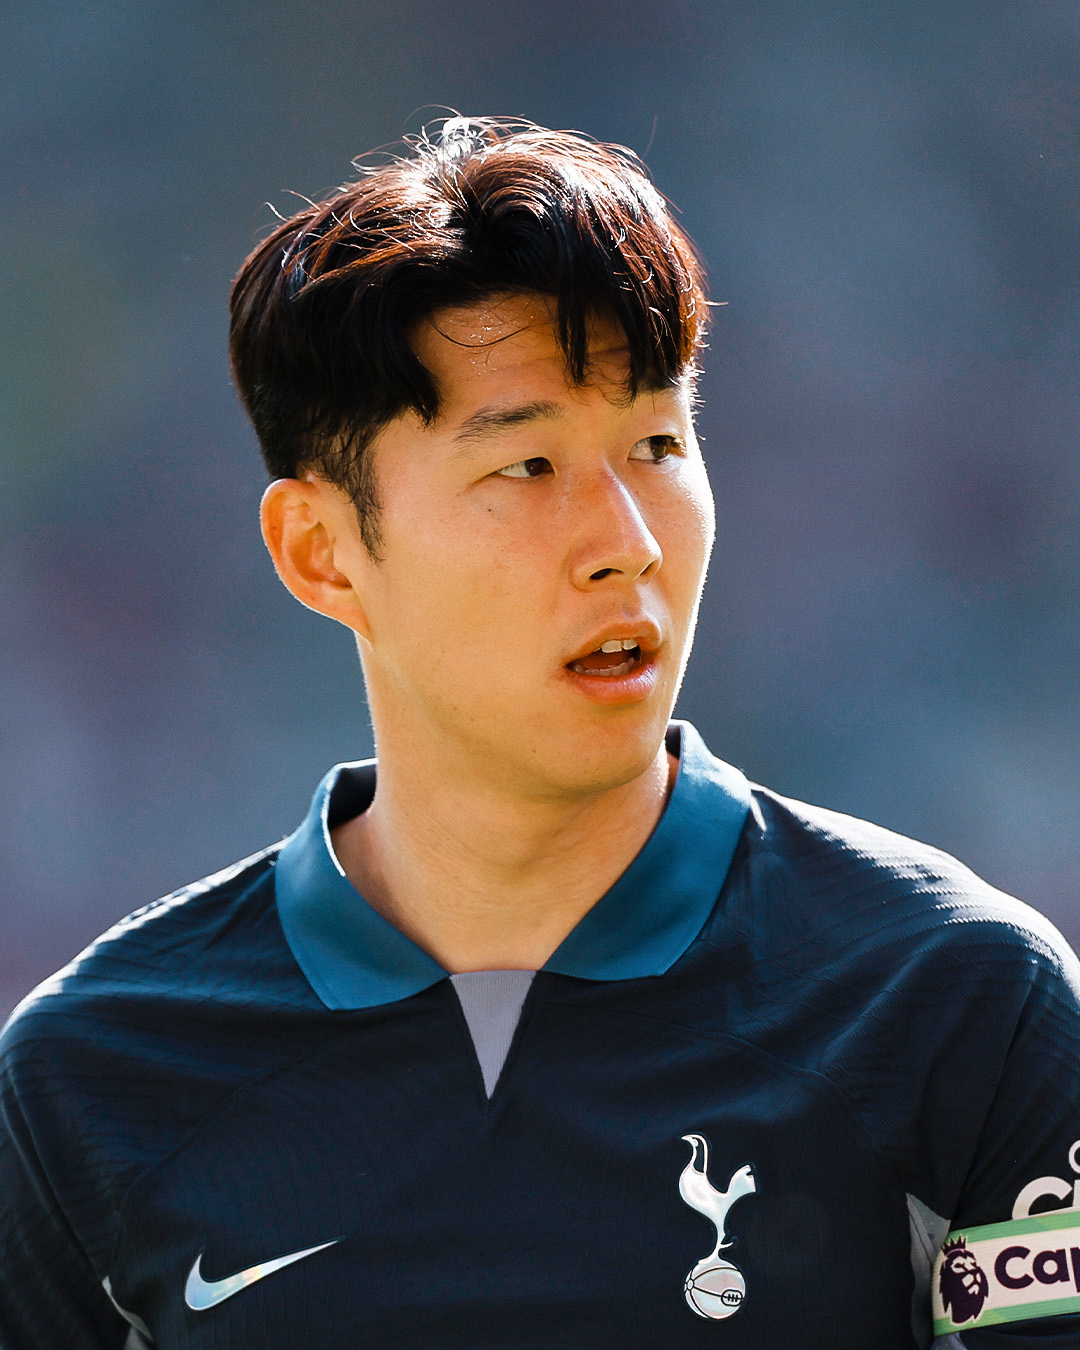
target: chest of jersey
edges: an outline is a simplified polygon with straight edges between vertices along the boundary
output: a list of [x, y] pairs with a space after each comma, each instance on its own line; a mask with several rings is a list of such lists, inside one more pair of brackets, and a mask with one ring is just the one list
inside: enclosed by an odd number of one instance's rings
[[910, 1279], [903, 1195], [874, 1161], [845, 1103], [816, 1074], [792, 1069], [726, 1035], [559, 998], [559, 979], [537, 980], [494, 1094], [488, 1099], [460, 1008], [446, 983], [376, 1019], [360, 1020], [236, 1095], [174, 1155], [139, 1182], [127, 1200], [114, 1280], [115, 1297], [149, 1324], [157, 1346], [313, 1350], [339, 1345], [447, 1350], [451, 1347], [697, 1347], [910, 1350]]

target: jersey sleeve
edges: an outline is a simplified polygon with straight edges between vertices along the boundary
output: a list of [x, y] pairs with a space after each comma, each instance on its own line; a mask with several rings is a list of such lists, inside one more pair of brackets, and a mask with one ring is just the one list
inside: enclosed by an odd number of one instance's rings
[[[941, 1350], [1074, 1350], [1080, 1345], [1080, 985], [1075, 958], [1061, 939], [1057, 950], [1034, 950], [1027, 959], [1027, 991], [1012, 1030], [1000, 1073], [950, 1223], [946, 1249], [963, 1241], [983, 1268], [989, 1308], [1002, 1293], [1017, 1300], [997, 1324], [950, 1332], [937, 1343]], [[987, 1038], [996, 1013], [990, 991], [981, 1008]], [[940, 1259], [935, 1274], [940, 1289], [947, 1263]], [[942, 1131], [949, 1130], [947, 1106], [940, 1104]], [[1053, 1315], [1037, 1316], [1040, 1306]], [[994, 1235], [980, 1243], [980, 1235]]]
[[924, 1145], [934, 1157], [937, 1192], [949, 1232], [932, 1274], [937, 1350], [1050, 1350], [1054, 1347], [1080, 1347], [1080, 968], [1068, 946], [1049, 925], [1019, 940], [1011, 930], [981, 924], [973, 942], [963, 942], [939, 970], [941, 979], [954, 984], [953, 1014], [946, 1037], [928, 1038], [935, 1049], [919, 1099]]
[[43, 1350], [47, 1347], [77, 1347], [81, 1350], [123, 1350], [131, 1328], [113, 1306], [53, 1192], [16, 1089], [10, 1061], [0, 1069], [0, 1350]]
[[915, 1288], [911, 1315], [917, 1344], [944, 1350], [1045, 1350], [1059, 1343], [1080, 1349], [1080, 963], [1055, 927], [1026, 905], [994, 890], [951, 859], [918, 855], [859, 885], [878, 902], [836, 958], [848, 1001], [827, 1046], [824, 1068], [860, 1118], [869, 1145], [907, 1196]]

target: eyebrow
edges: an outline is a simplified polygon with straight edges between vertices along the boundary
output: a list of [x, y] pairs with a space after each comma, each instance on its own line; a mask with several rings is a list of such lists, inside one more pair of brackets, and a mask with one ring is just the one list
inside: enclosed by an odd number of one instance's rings
[[490, 407], [482, 408], [465, 419], [454, 434], [454, 443], [463, 446], [479, 442], [504, 430], [538, 421], [560, 419], [564, 414], [558, 404], [548, 400], [539, 400], [511, 407]]

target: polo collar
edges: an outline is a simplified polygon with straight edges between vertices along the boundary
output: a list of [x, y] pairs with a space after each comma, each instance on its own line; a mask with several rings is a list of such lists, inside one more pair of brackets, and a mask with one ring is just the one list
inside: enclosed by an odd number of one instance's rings
[[[542, 969], [563, 975], [602, 982], [662, 975], [687, 950], [708, 919], [726, 877], [750, 803], [750, 789], [742, 772], [712, 756], [690, 723], [673, 722], [668, 733], [669, 748], [679, 756], [679, 768], [670, 798], [654, 831], [626, 871], [565, 938]], [[330, 830], [366, 809], [375, 795], [376, 761], [337, 765], [320, 783], [304, 823], [282, 846], [275, 869], [277, 906], [284, 933], [295, 959], [321, 1001], [330, 1009], [360, 1009], [390, 1003], [413, 995], [446, 978], [448, 973], [428, 954], [375, 911], [348, 881], [331, 847]]]

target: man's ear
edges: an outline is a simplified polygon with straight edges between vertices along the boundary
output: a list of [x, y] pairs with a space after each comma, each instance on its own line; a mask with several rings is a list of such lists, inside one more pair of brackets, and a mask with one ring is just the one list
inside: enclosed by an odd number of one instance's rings
[[370, 636], [367, 615], [356, 585], [373, 563], [362, 538], [355, 506], [344, 492], [324, 480], [311, 475], [302, 480], [290, 478], [274, 480], [266, 490], [261, 501], [260, 518], [263, 537], [281, 581], [294, 596], [308, 608], [339, 621], [364, 638]]

